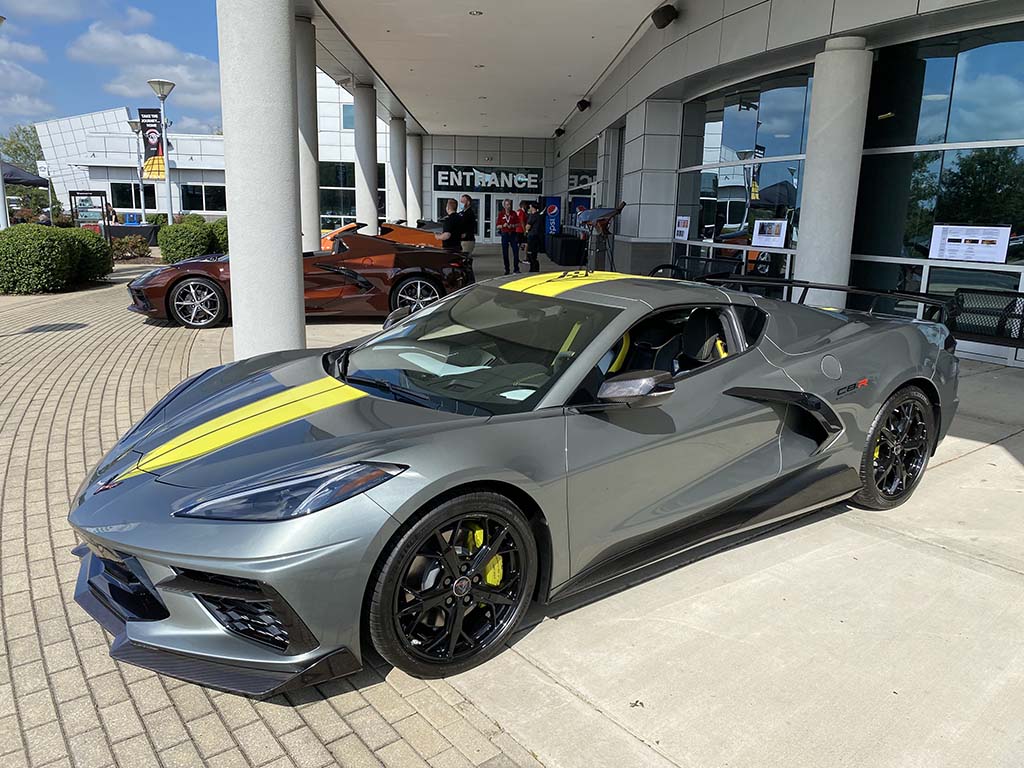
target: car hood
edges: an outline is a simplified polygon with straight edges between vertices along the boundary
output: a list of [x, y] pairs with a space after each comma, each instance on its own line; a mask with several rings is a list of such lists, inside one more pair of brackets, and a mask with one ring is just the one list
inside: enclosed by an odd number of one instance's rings
[[190, 489], [236, 486], [251, 478], [256, 484], [290, 477], [353, 460], [373, 459], [395, 446], [434, 435], [439, 431], [481, 421], [485, 418], [455, 414], [376, 397], [327, 375], [322, 363], [323, 350], [275, 354], [244, 361], [198, 376], [167, 397], [121, 440], [78, 493], [78, 504], [99, 495], [117, 496], [140, 483], [158, 483]]

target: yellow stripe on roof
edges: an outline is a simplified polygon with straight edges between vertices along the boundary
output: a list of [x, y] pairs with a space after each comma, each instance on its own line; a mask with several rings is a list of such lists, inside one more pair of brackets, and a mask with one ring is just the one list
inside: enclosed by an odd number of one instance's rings
[[149, 452], [141, 458], [136, 467], [120, 475], [118, 481], [147, 471], [151, 471], [199, 457], [287, 423], [298, 420], [322, 410], [367, 396], [365, 392], [345, 384], [332, 377], [326, 376], [308, 383], [293, 387], [223, 414], [181, 434]]
[[552, 297], [576, 288], [585, 287], [607, 282], [624, 279], [635, 279], [640, 276], [613, 272], [588, 272], [584, 270], [578, 270], [569, 272], [553, 274], [538, 274], [503, 284], [500, 288], [534, 295]]

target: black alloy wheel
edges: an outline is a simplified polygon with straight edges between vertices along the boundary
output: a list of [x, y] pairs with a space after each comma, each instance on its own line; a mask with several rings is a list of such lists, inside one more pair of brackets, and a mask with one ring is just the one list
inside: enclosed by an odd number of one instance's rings
[[432, 280], [421, 276], [405, 278], [396, 287], [392, 294], [391, 303], [391, 309], [394, 310], [408, 305], [413, 313], [437, 301], [443, 293]]
[[526, 517], [506, 498], [491, 493], [472, 493], [444, 503], [419, 520], [404, 536], [381, 569], [370, 607], [370, 630], [375, 647], [387, 661], [411, 674], [427, 678], [462, 672], [493, 656], [522, 619], [529, 604], [536, 578], [536, 545]]
[[872, 509], [888, 509], [903, 503], [914, 491], [926, 468], [934, 441], [934, 412], [930, 401], [919, 388], [911, 386], [900, 390], [888, 399], [877, 415], [870, 434], [861, 466], [862, 489], [854, 498], [855, 502]]

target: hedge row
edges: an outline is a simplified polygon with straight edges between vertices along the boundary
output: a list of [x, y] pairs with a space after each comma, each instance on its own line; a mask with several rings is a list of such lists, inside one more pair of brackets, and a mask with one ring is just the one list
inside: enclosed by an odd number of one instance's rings
[[99, 235], [86, 229], [49, 227], [35, 224], [20, 224], [0, 232], [0, 293], [21, 294], [61, 291], [74, 285], [103, 278], [113, 270], [111, 246]]
[[158, 233], [158, 242], [163, 260], [168, 263], [174, 263], [188, 258], [228, 252], [227, 217], [208, 223], [199, 214], [190, 214], [181, 218], [180, 222], [160, 229]]

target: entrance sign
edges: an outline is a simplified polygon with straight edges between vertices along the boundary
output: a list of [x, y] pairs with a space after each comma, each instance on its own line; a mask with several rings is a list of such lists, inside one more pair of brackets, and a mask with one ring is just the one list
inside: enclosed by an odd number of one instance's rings
[[676, 220], [674, 236], [674, 240], [679, 241], [685, 241], [689, 239], [690, 216], [677, 216]]
[[159, 109], [150, 109], [140, 108], [138, 111], [145, 151], [144, 155], [143, 180], [163, 181], [166, 177], [166, 167], [163, 149], [162, 133], [163, 128]]
[[991, 263], [1005, 263], [1011, 231], [1011, 227], [993, 226], [939, 225], [934, 226], [928, 255], [928, 259], [939, 259]]
[[543, 168], [519, 168], [476, 166], [442, 165], [435, 164], [433, 168], [434, 190], [438, 192], [480, 192], [540, 194], [542, 190]]
[[764, 219], [753, 222], [753, 235], [751, 244], [755, 246], [781, 248], [785, 247], [787, 220], [777, 220]]

